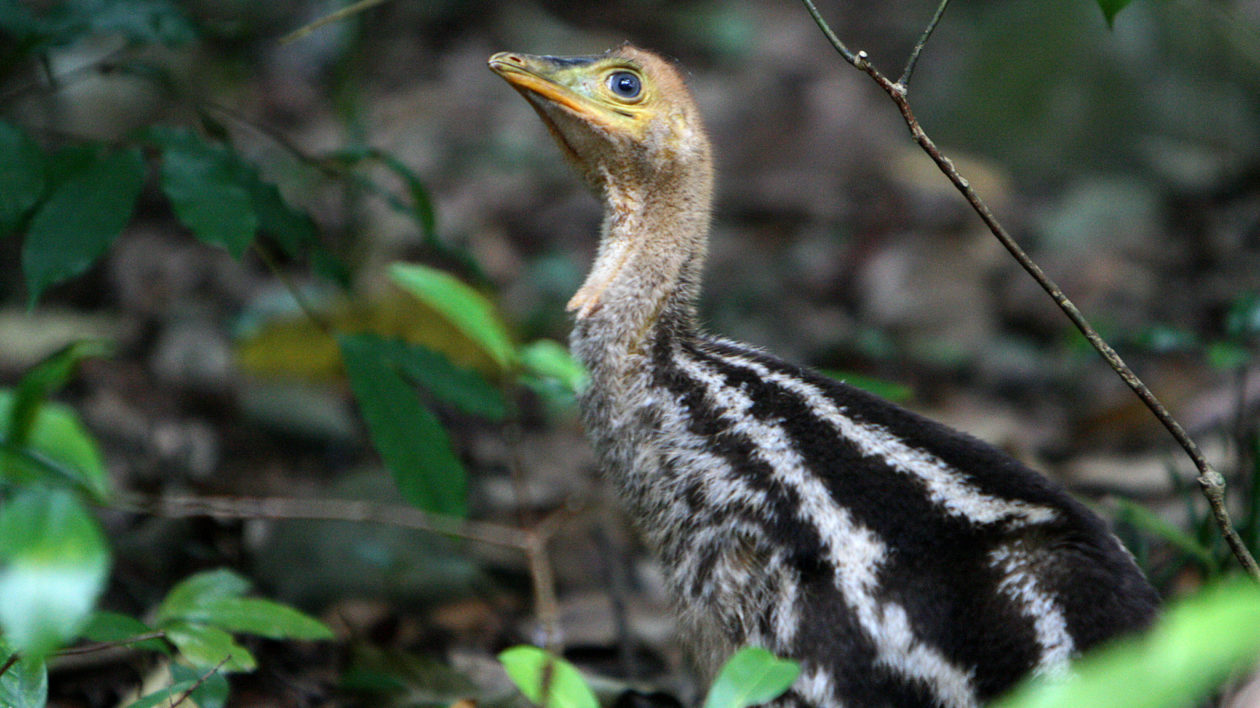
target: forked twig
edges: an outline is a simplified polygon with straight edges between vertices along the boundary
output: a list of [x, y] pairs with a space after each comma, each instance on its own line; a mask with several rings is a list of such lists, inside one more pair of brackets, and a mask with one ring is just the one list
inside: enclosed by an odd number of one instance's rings
[[1151, 391], [1097, 332], [1057, 284], [1034, 262], [996, 218], [987, 205], [921, 127], [909, 104], [907, 84], [919, 54], [950, 0], [941, 0], [934, 16], [914, 49], [901, 78], [894, 83], [874, 66], [865, 51], [853, 52], [838, 38], [811, 0], [802, 0], [815, 22], [836, 51], [850, 64], [870, 77], [890, 98], [898, 108], [915, 141], [961, 193], [991, 232], [1016, 260], [1050, 296], [1076, 327], [1168, 431], [1190, 458], [1198, 471], [1197, 480], [1211, 508], [1214, 518], [1234, 556], [1253, 579], [1260, 581], [1260, 568], [1234, 528], [1225, 504], [1225, 478], [1209, 464], [1196, 444]]

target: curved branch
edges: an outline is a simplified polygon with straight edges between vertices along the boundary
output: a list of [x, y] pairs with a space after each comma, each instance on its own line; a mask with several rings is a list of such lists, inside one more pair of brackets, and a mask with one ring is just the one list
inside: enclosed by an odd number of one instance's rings
[[1198, 471], [1197, 481], [1207, 499], [1224, 539], [1243, 568], [1254, 579], [1260, 582], [1260, 567], [1234, 528], [1225, 504], [1225, 478], [1212, 467], [1193, 440], [1159, 400], [1093, 327], [1061, 289], [1022, 248], [1002, 225], [949, 158], [944, 155], [922, 128], [909, 103], [907, 82], [918, 54], [944, 10], [948, 0], [942, 1], [932, 22], [922, 36], [900, 81], [895, 82], [889, 79], [872, 64], [864, 50], [853, 54], [835, 34], [810, 0], [802, 0], [816, 23], [834, 47], [851, 65], [867, 74], [889, 97], [898, 108], [914, 140], [936, 164], [979, 216], [990, 231], [1024, 269], [1053, 300], [1095, 349], [1147, 407], [1188, 455]]

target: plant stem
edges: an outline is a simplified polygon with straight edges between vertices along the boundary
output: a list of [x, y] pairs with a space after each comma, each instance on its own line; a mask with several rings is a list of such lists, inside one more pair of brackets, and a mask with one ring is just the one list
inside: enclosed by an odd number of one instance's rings
[[[992, 233], [1016, 260], [1050, 296], [1095, 349], [1155, 416], [1188, 455], [1198, 471], [1197, 480], [1210, 506], [1217, 525], [1234, 555], [1247, 573], [1260, 583], [1260, 568], [1234, 528], [1225, 504], [1225, 479], [1208, 462], [1196, 444], [1151, 391], [1089, 323], [1075, 305], [1029, 256], [1006, 230], [948, 157], [944, 155], [921, 127], [908, 101], [908, 86], [901, 81], [892, 82], [873, 65], [865, 51], [852, 53], [835, 34], [810, 0], [802, 0], [816, 23], [832, 45], [851, 65], [867, 74], [890, 98], [898, 108], [915, 141], [954, 185]], [[944, 0], [916, 49], [920, 51], [943, 12], [946, 3]], [[907, 80], [912, 61], [903, 76]]]

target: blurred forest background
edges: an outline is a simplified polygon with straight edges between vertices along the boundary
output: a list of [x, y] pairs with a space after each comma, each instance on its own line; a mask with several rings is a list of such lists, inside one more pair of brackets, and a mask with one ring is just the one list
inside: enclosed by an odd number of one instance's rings
[[[193, 238], [150, 174], [129, 223], [100, 260], [31, 300], [22, 233], [0, 234], [0, 385], [10, 386], [42, 358], [79, 337], [114, 341], [113, 356], [90, 360], [56, 398], [76, 410], [99, 445], [113, 487], [121, 495], [344, 498], [403, 504], [371, 443], [331, 340], [292, 295], [340, 331], [370, 331], [427, 345], [500, 385], [509, 412], [487, 419], [429, 397], [467, 475], [469, 517], [527, 529], [558, 507], [570, 509], [548, 548], [566, 656], [593, 672], [692, 697], [655, 573], [600, 481], [571, 403], [561, 390], [497, 380], [493, 362], [387, 277], [393, 262], [424, 263], [452, 273], [496, 303], [516, 341], [567, 340], [565, 304], [591, 263], [600, 214], [524, 100], [485, 68], [493, 51], [591, 55], [627, 40], [677, 58], [685, 66], [716, 146], [719, 193], [702, 316], [710, 329], [843, 376], [1001, 446], [1066, 483], [1113, 519], [1165, 593], [1191, 591], [1225, 559], [1204, 516], [1190, 466], [1135, 398], [1012, 261], [915, 145], [887, 97], [834, 54], [799, 3], [787, 0], [391, 1], [282, 45], [279, 38], [341, 6], [315, 0], [53, 1], [22, 1], [0, 11], [0, 117], [47, 151], [93, 139], [120, 146], [148, 126], [177, 127], [230, 146], [315, 224], [317, 250], [295, 255], [262, 242], [239, 257]], [[952, 5], [917, 68], [910, 99], [927, 130], [1023, 243], [1184, 423], [1223, 473], [1255, 547], [1257, 338], [1260, 333], [1260, 2], [1249, 0], [1136, 1], [1109, 28], [1093, 0], [968, 0]], [[263, 595], [296, 605], [333, 626], [336, 642], [250, 641], [261, 668], [233, 679], [231, 705], [447, 705], [456, 697], [501, 698], [507, 691], [494, 652], [541, 636], [525, 554], [380, 524], [304, 520], [172, 518], [105, 502], [96, 513], [113, 550], [113, 569], [100, 606], [142, 617], [184, 576], [226, 566], [253, 580]], [[936, 4], [831, 0], [820, 6], [841, 37], [894, 76]], [[123, 652], [53, 659], [49, 693], [53, 706], [115, 706], [149, 674], [155, 660]], [[85, 18], [73, 40], [30, 51], [21, 21], [63, 13]], [[127, 24], [160, 4], [170, 10], [146, 42]]]

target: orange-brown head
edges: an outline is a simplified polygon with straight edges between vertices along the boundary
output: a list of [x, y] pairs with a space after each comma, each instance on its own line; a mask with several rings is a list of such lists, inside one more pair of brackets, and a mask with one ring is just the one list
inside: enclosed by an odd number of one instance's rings
[[607, 195], [610, 186], [625, 191], [654, 182], [667, 183], [675, 179], [695, 179], [696, 170], [709, 171], [709, 146], [698, 111], [682, 76], [672, 63], [651, 53], [626, 44], [600, 55], [587, 57], [552, 57], [500, 51], [489, 59], [489, 66], [529, 100], [564, 151], [593, 190]]

